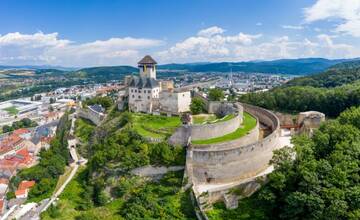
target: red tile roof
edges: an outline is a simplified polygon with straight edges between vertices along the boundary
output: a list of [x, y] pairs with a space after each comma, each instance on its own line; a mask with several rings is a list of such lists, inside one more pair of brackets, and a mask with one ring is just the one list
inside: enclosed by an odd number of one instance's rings
[[27, 181], [26, 180], [22, 181], [19, 185], [18, 190], [21, 190], [30, 188], [34, 186], [35, 185], [35, 181]]
[[26, 194], [27, 189], [19, 189], [15, 191], [15, 195], [18, 196]]
[[17, 135], [15, 134], [11, 134], [3, 139], [0, 143], [0, 152], [6, 152], [11, 150], [17, 146], [19, 144], [20, 144], [23, 139]]
[[6, 186], [9, 182], [9, 180], [5, 178], [0, 178], [0, 184], [6, 184]]
[[19, 135], [26, 134], [31, 132], [29, 129], [25, 128], [21, 128], [19, 129], [18, 129], [12, 132], [13, 135]]
[[4, 214], [3, 213], [4, 208], [3, 210], [4, 207], [4, 200], [2, 199], [0, 199], [0, 214]]
[[5, 159], [1, 160], [0, 161], [0, 168], [10, 166], [12, 166], [16, 168], [19, 164], [29, 164], [33, 159], [33, 157], [32, 157], [27, 149], [28, 148], [22, 148], [22, 149], [17, 151], [15, 155], [6, 156]]

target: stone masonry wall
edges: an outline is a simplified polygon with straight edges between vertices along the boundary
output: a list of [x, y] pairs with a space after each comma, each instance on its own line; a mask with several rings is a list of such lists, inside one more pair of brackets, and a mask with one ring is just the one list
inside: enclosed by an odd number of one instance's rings
[[272, 128], [272, 133], [260, 141], [256, 140], [249, 144], [240, 144], [237, 146], [225, 143], [219, 148], [213, 147], [204, 148], [193, 146], [191, 149], [191, 157], [187, 161], [191, 163], [192, 171], [192, 180], [195, 184], [204, 183], [226, 183], [251, 177], [256, 175], [264, 170], [268, 167], [268, 163], [272, 157], [272, 152], [279, 147], [279, 140], [280, 130], [279, 121], [275, 115], [269, 111], [258, 107], [244, 104], [243, 106], [245, 111], [257, 117], [260, 122]]
[[209, 139], [213, 138], [220, 137], [233, 132], [237, 130], [239, 127], [242, 121], [242, 117], [238, 113], [235, 117], [229, 120], [223, 122], [219, 122], [211, 124], [195, 125], [191, 125], [191, 140], [198, 140]]
[[196, 125], [189, 125], [191, 126], [184, 125], [178, 128], [169, 139], [169, 143], [173, 145], [180, 145], [185, 146], [188, 142], [189, 135], [191, 136], [191, 140], [197, 140], [208, 139], [223, 136], [227, 134], [231, 133], [238, 129], [243, 119], [243, 108], [240, 104], [236, 103], [231, 103], [236, 110], [236, 116], [232, 119], [222, 122], [212, 124]]

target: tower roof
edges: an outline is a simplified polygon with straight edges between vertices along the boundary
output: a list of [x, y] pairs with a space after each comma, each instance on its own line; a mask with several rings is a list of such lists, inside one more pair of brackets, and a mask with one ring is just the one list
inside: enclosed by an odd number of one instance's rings
[[157, 64], [157, 63], [150, 55], [146, 55], [145, 57], [141, 59], [138, 63], [139, 65], [144, 64]]

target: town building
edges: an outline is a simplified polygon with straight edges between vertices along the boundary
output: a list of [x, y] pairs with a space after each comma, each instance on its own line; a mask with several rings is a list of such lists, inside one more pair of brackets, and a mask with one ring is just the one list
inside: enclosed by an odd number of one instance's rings
[[35, 185], [35, 181], [22, 181], [19, 185], [18, 189], [15, 191], [15, 195], [17, 199], [23, 198], [27, 198], [28, 197], [28, 193], [31, 187], [33, 187]]

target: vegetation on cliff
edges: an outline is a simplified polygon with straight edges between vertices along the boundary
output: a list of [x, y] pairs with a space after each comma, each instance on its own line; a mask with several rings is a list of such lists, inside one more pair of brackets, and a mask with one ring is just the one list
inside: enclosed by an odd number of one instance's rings
[[185, 149], [181, 147], [172, 147], [165, 142], [155, 143], [150, 142], [136, 132], [134, 125], [136, 118], [133, 114], [127, 112], [119, 113], [112, 112], [110, 118], [93, 132], [87, 152], [88, 160], [87, 168], [82, 170], [75, 179], [71, 181], [60, 198], [58, 205], [51, 208], [42, 215], [43, 219], [195, 219], [194, 212], [188, 191], [182, 190], [183, 171], [175, 172], [170, 172], [157, 179], [145, 178], [134, 175], [131, 171], [135, 168], [149, 165], [160, 166], [185, 165]]

